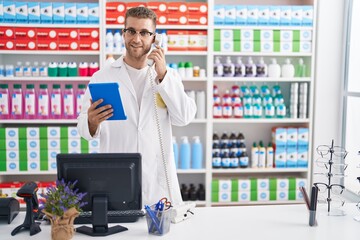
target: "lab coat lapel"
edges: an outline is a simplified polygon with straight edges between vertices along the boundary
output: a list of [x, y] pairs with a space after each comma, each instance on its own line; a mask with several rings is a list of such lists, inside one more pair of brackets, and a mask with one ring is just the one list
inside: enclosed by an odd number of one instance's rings
[[136, 93], [125, 66], [123, 60], [123, 56], [122, 56], [113, 63], [111, 65], [115, 70], [118, 75], [117, 78], [118, 78], [120, 83], [126, 87], [130, 91], [132, 95], [135, 99], [136, 101]]

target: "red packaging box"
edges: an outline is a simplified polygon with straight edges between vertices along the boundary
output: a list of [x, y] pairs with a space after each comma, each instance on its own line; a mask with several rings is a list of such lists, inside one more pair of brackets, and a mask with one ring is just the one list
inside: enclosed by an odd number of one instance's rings
[[125, 14], [126, 10], [126, 3], [122, 2], [107, 2], [106, 5], [106, 14], [109, 13], [121, 13]]
[[167, 21], [169, 25], [186, 25], [188, 23], [187, 14], [177, 14], [173, 13], [175, 14], [168, 14], [168, 16]]
[[14, 28], [6, 27], [0, 27], [0, 39], [15, 39], [15, 35]]
[[63, 39], [67, 40], [72, 39], [76, 39], [76, 41], [79, 37], [78, 29], [74, 29], [60, 28], [62, 29], [57, 29], [57, 32], [59, 41], [62, 41]]
[[208, 21], [207, 19], [207, 15], [190, 14], [188, 14], [188, 25], [207, 25]]
[[158, 14], [165, 13], [167, 12], [167, 3], [165, 2], [148, 2], [147, 5], [148, 8], [154, 11], [157, 15], [158, 17]]
[[15, 48], [15, 40], [9, 39], [0, 39], [0, 50], [14, 50]]
[[36, 29], [34, 28], [14, 28], [15, 38], [18, 39], [35, 39], [36, 37]]
[[87, 40], [83, 40], [79, 42], [79, 50], [84, 51], [95, 51], [99, 50], [99, 43], [96, 41]]
[[126, 5], [126, 10], [128, 10], [134, 7], [138, 7], [142, 6], [143, 7], [147, 7], [147, 3], [145, 2], [128, 2]]
[[157, 24], [159, 25], [163, 25], [168, 24], [167, 18], [168, 14], [166, 13], [156, 13], [157, 15]]
[[95, 28], [80, 28], [78, 32], [79, 32], [79, 39], [80, 41], [89, 39], [89, 40], [93, 41], [94, 40], [98, 40], [99, 38], [99, 29]]
[[59, 41], [58, 46], [58, 50], [63, 51], [68, 51], [77, 50], [79, 49], [79, 45], [77, 40], [66, 39], [66, 40]]
[[187, 13], [188, 9], [187, 11], [187, 3], [179, 2], [169, 2], [167, 5], [167, 9], [169, 14], [172, 14]]
[[125, 16], [124, 14], [114, 13], [107, 13], [106, 16], [106, 24], [124, 24], [125, 22]]
[[197, 2], [191, 2], [187, 3], [187, 9], [189, 14], [206, 14], [207, 16], [208, 11], [208, 7], [207, 3]]
[[58, 38], [57, 29], [45, 28], [37, 28], [36, 33], [37, 39], [48, 39], [57, 40]]
[[40, 50], [48, 50], [46, 51], [53, 50], [58, 50], [58, 44], [56, 40], [42, 39], [38, 39], [37, 42], [37, 49]]
[[36, 50], [36, 42], [34, 40], [30, 40], [25, 38], [23, 39], [17, 39], [15, 42], [15, 49], [18, 50]]

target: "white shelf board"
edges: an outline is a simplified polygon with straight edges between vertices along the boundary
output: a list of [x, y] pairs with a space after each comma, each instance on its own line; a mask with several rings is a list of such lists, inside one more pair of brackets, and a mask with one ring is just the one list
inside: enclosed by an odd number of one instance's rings
[[22, 23], [0, 23], [0, 27], [10, 27], [8, 26], [15, 27], [22, 27], [27, 28], [25, 27], [31, 28], [35, 28], [33, 27], [40, 28], [100, 28], [100, 24], [46, 24]]
[[309, 56], [309, 57], [313, 55], [311, 52], [219, 52], [215, 51], [213, 52], [214, 56], [273, 56], [271, 57], [281, 56], [300, 57]]
[[280, 78], [260, 77], [214, 77], [214, 82], [310, 82], [311, 80], [312, 79], [307, 77], [299, 78], [295, 78], [297, 77], [291, 78]]
[[183, 81], [188, 82], [206, 82], [207, 80], [207, 78], [205, 77], [193, 77], [189, 78], [183, 78], [182, 81], [185, 82]]
[[205, 174], [206, 172], [206, 170], [204, 169], [177, 169], [177, 173], [180, 174]]
[[306, 168], [236, 168], [234, 169], [230, 168], [228, 169], [212, 169], [212, 173], [215, 174], [224, 174], [243, 173], [287, 173], [304, 172], [308, 172], [308, 169]]
[[99, 55], [100, 53], [100, 51], [82, 51], [78, 50], [74, 51], [62, 51], [54, 50], [50, 51], [34, 50], [0, 50], [0, 54], [25, 54], [44, 55], [78, 55], [76, 56], [83, 55]]
[[[204, 56], [208, 55], [207, 51], [191, 51], [185, 50], [183, 51], [167, 51], [166, 50], [165, 55], [172, 56], [190, 56], [197, 55]], [[115, 52], [106, 52], [105, 55], [110, 55], [119, 56], [123, 55], [123, 53]]]
[[215, 202], [217, 203], [212, 202], [211, 205], [212, 206], [240, 206], [257, 205], [269, 205], [288, 204], [304, 204], [304, 201], [300, 200], [279, 201], [274, 200], [270, 201], [258, 201], [240, 202]]
[[88, 81], [92, 78], [90, 77], [42, 77], [38, 76], [40, 77], [3, 77], [0, 79], [7, 81], [46, 81]]
[[21, 171], [17, 172], [0, 172], [0, 175], [55, 175], [58, 173], [55, 171]]
[[[208, 28], [208, 26], [206, 25], [157, 25], [156, 28], [157, 30], [162, 29], [168, 30], [175, 29], [194, 30], [207, 30]], [[123, 29], [124, 27], [124, 25], [122, 24], [112, 24], [114, 25], [109, 24], [104, 27], [107, 29]]]
[[214, 25], [213, 28], [216, 29], [229, 29], [233, 30], [238, 29], [250, 29], [259, 30], [300, 30], [313, 30], [313, 27], [311, 26], [260, 26], [254, 25], [256, 26], [244, 25]]
[[257, 119], [251, 118], [245, 118], [239, 119], [231, 118], [229, 119], [213, 119], [213, 123], [219, 123], [217, 124], [228, 123], [309, 123], [309, 119], [299, 119], [281, 118], [270, 118], [272, 119], [262, 118]]
[[1, 121], [0, 119], [0, 124], [62, 124], [60, 125], [67, 124], [77, 124], [77, 119], [20, 119], [16, 120], [10, 119], [2, 119]]

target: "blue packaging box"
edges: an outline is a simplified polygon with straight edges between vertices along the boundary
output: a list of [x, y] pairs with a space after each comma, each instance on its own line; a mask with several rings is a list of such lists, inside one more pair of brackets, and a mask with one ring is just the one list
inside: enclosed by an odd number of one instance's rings
[[288, 147], [286, 150], [286, 167], [291, 168], [293, 168], [297, 167], [298, 159], [297, 148], [295, 147]]
[[5, 1], [3, 3], [3, 11], [4, 9], [3, 16], [3, 22], [8, 23], [15, 23], [16, 21], [16, 7], [15, 2]]
[[233, 5], [226, 5], [225, 8], [225, 18], [224, 23], [227, 25], [234, 25], [236, 21], [236, 7]]
[[40, 5], [40, 19], [41, 23], [50, 24], [51, 24], [53, 20], [53, 16], [52, 3], [50, 2], [41, 2]]
[[15, 7], [16, 5], [16, 22], [19, 23], [28, 23], [28, 7], [27, 2], [16, 2]]
[[257, 25], [258, 23], [258, 6], [254, 5], [248, 5], [247, 8], [247, 25]]
[[58, 2], [54, 2], [52, 8], [53, 6], [53, 23], [56, 24], [63, 24], [65, 22], [65, 18], [64, 3]]
[[273, 26], [277, 26], [280, 25], [280, 20], [281, 10], [280, 6], [270, 6], [269, 9], [269, 25]]
[[5, 21], [3, 19], [4, 12], [3, 14], [3, 2], [4, 1], [0, 0], [0, 22], [1, 22]]
[[214, 25], [223, 25], [225, 21], [225, 6], [223, 5], [215, 5], [214, 8]]
[[236, 8], [236, 25], [246, 25], [247, 23], [247, 6], [245, 5], [237, 5]]
[[93, 24], [99, 24], [99, 4], [97, 3], [88, 3], [88, 23]]
[[86, 3], [76, 3], [77, 13], [77, 23], [80, 24], [87, 24], [88, 22], [88, 4]]
[[303, 14], [302, 19], [302, 25], [305, 26], [312, 26], [313, 24], [313, 7], [311, 6], [303, 6], [303, 11], [302, 9]]
[[76, 4], [74, 3], [65, 3], [64, 6], [64, 11], [65, 17], [64, 15], [65, 20], [65, 24], [76, 24], [76, 19], [77, 13]]
[[302, 24], [303, 11], [303, 7], [301, 6], [292, 6], [292, 11], [291, 9], [292, 13], [291, 20], [291, 25], [296, 26], [301, 26]]
[[38, 2], [28, 2], [28, 19], [29, 23], [40, 23], [40, 3]]
[[270, 10], [269, 6], [265, 6], [266, 5], [262, 6], [258, 6], [258, 25], [265, 26], [269, 25], [269, 21], [270, 15], [269, 17], [270, 11]]
[[297, 163], [297, 167], [303, 167], [307, 168], [308, 166], [308, 148], [300, 147], [298, 147], [298, 155], [297, 153], [298, 158]]
[[285, 26], [290, 26], [291, 22], [292, 11], [291, 10], [291, 6], [281, 6], [280, 19], [280, 25]]

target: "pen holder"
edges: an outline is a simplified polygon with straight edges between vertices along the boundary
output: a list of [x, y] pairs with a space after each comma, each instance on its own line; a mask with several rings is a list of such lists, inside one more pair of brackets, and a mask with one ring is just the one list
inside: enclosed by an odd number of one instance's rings
[[171, 213], [171, 209], [163, 210], [164, 211], [157, 210], [155, 209], [155, 205], [151, 205], [146, 211], [146, 217], [148, 229], [149, 234], [158, 235], [160, 236], [165, 234], [170, 231]]

